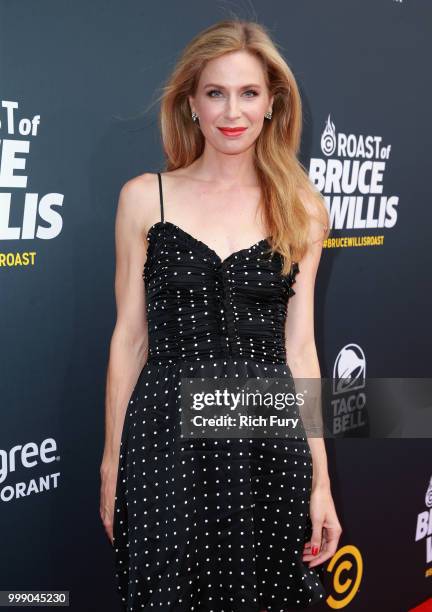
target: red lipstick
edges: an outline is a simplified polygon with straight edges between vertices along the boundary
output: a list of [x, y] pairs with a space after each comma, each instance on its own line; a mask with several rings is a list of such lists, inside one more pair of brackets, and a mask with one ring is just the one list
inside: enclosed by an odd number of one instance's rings
[[232, 128], [222, 127], [217, 128], [226, 136], [236, 136], [240, 135], [244, 132], [245, 132], [247, 128], [243, 127]]

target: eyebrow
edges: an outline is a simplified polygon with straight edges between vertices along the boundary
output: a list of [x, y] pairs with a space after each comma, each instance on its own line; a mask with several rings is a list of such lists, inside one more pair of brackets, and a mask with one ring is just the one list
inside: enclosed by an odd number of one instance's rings
[[[209, 83], [204, 85], [204, 88], [209, 87], [213, 87], [222, 89], [226, 88], [222, 85], [221, 85], [213, 83]], [[250, 83], [252, 84], [242, 85], [239, 89], [249, 88], [253, 87], [256, 88], [260, 88], [261, 86], [262, 85]]]

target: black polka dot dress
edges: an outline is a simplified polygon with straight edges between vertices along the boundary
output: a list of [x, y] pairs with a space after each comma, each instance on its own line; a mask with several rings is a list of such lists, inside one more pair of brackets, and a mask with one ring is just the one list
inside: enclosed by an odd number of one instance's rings
[[326, 594], [320, 576], [322, 567], [310, 568], [302, 560], [304, 542], [311, 537], [309, 506], [312, 478], [312, 460], [307, 438], [212, 438], [190, 439], [180, 437], [180, 378], [292, 377], [285, 358], [284, 327], [287, 305], [299, 266], [294, 263], [290, 275], [280, 276], [281, 258], [277, 253], [270, 257], [266, 238], [221, 260], [212, 249], [177, 226], [164, 220], [161, 177], [158, 173], [161, 202], [161, 219], [148, 232], [147, 260], [142, 274], [146, 292], [149, 345], [148, 358], [129, 400], [122, 433], [114, 513], [114, 535], [115, 575], [123, 611], [166, 612], [283, 612], [307, 607], [324, 600]]

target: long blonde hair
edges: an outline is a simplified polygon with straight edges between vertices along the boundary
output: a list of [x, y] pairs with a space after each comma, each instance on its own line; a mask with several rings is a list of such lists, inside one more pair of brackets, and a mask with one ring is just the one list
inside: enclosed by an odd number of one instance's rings
[[302, 126], [302, 105], [299, 91], [294, 75], [278, 50], [264, 26], [252, 21], [233, 19], [218, 22], [196, 35], [186, 47], [164, 87], [161, 97], [160, 124], [167, 171], [187, 167], [203, 153], [205, 140], [199, 127], [192, 121], [188, 95], [195, 95], [199, 79], [206, 62], [230, 52], [245, 50], [257, 57], [262, 63], [269, 94], [274, 96], [271, 121], [265, 120], [262, 130], [255, 144], [254, 162], [262, 194], [262, 204], [267, 225], [270, 231], [272, 251], [278, 251], [283, 257], [282, 274], [288, 274], [293, 263], [299, 261], [307, 251], [309, 243], [309, 222], [312, 215], [304, 206], [304, 200], [314, 200], [316, 204], [313, 209], [322, 228], [322, 240], [329, 236], [329, 218], [323, 197], [310, 180], [307, 171], [297, 157], [300, 146]]

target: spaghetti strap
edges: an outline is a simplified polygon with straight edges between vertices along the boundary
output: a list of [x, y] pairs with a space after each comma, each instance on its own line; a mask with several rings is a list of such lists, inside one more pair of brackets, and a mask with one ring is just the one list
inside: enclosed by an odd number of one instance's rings
[[159, 186], [160, 202], [161, 218], [161, 222], [164, 222], [164, 216], [163, 201], [163, 197], [162, 184], [161, 175], [159, 172], [157, 173], [158, 177]]

